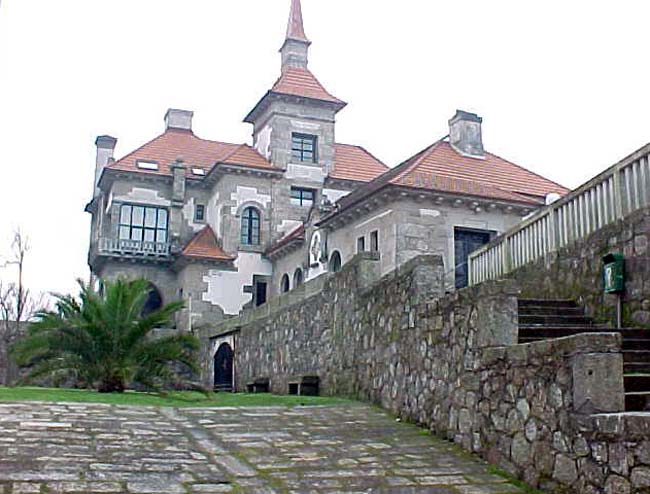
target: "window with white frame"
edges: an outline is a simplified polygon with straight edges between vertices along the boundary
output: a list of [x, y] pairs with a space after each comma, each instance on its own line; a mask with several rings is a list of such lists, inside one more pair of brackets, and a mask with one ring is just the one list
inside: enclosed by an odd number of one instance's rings
[[128, 240], [163, 243], [166, 243], [168, 239], [168, 210], [163, 208], [126, 204], [120, 206], [119, 237], [120, 240]]

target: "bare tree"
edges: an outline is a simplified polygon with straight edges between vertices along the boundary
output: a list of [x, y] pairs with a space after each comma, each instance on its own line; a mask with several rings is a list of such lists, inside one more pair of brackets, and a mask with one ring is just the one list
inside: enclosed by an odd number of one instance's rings
[[[34, 297], [30, 291], [25, 285], [24, 276], [26, 261], [30, 248], [29, 238], [18, 229], [14, 233], [11, 245], [10, 254], [4, 260], [0, 260], [0, 267], [4, 276], [0, 278], [0, 384], [12, 384], [18, 376], [18, 369], [9, 357], [9, 347], [18, 338], [26, 323], [33, 316], [36, 311], [41, 309], [44, 301], [43, 297]], [[4, 373], [2, 368], [4, 362]]]

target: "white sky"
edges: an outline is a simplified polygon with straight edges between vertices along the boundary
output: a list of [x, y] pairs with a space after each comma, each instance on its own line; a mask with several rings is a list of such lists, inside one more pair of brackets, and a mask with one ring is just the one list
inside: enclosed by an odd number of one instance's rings
[[[483, 115], [485, 148], [573, 188], [650, 140], [648, 84], [649, 6], [647, 1], [550, 0], [536, 2], [516, 0], [303, 0], [306, 30], [313, 43], [310, 68], [331, 92], [351, 104], [339, 114], [337, 141], [363, 145], [392, 167], [447, 133], [447, 121], [458, 107]], [[194, 131], [201, 137], [238, 143], [250, 141], [251, 128], [241, 120], [279, 75], [279, 53], [286, 27], [290, 0], [0, 0], [0, 252], [7, 251], [12, 229], [19, 225], [33, 240], [27, 279], [35, 291], [76, 291], [75, 277], [87, 277], [86, 257], [90, 217], [82, 209], [91, 196], [95, 137], [106, 132], [118, 138], [118, 157], [162, 132], [165, 109], [172, 107], [195, 110]]]

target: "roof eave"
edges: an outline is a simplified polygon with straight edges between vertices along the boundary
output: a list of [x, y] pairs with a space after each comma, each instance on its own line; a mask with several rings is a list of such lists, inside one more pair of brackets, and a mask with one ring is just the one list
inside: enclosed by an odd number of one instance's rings
[[244, 122], [254, 124], [259, 114], [265, 110], [271, 97], [283, 97], [298, 98], [310, 102], [315, 102], [319, 104], [324, 104], [332, 107], [337, 114], [339, 112], [349, 104], [341, 100], [328, 100], [317, 98], [313, 98], [305, 96], [279, 92], [271, 90], [269, 90], [258, 102], [250, 113], [245, 117]]

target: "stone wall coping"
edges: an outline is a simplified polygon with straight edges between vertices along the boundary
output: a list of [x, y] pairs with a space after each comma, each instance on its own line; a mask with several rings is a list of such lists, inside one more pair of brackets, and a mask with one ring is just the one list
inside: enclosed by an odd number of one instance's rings
[[[341, 273], [326, 273], [314, 279], [309, 281], [289, 292], [272, 298], [265, 304], [259, 307], [244, 310], [237, 316], [224, 321], [208, 332], [207, 338], [215, 338], [234, 331], [240, 327], [265, 318], [296, 305], [304, 303], [310, 299], [321, 294], [327, 284], [334, 277], [358, 268], [364, 263], [368, 262], [377, 263], [380, 259], [379, 253], [371, 252], [363, 252], [356, 255], [342, 267]], [[383, 283], [388, 283], [397, 277], [409, 274], [421, 266], [440, 266], [445, 265], [441, 255], [419, 255], [408, 261], [401, 266], [371, 283], [358, 293], [363, 296], [372, 293], [373, 289]], [[492, 285], [500, 282], [491, 282]]]
[[480, 365], [483, 369], [490, 367], [500, 360], [508, 360], [511, 365], [526, 365], [530, 359], [548, 356], [559, 356], [567, 358], [578, 354], [601, 353], [621, 353], [622, 337], [619, 332], [605, 333], [583, 333], [566, 337], [510, 346], [502, 346], [483, 349]]
[[591, 439], [602, 440], [615, 440], [634, 441], [639, 440], [650, 441], [650, 412], [623, 412], [621, 413], [609, 413], [586, 415], [574, 415], [573, 420], [576, 427], [579, 431], [590, 436]]

